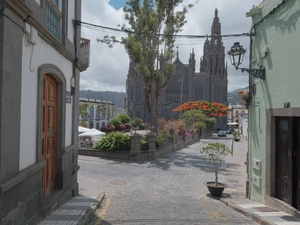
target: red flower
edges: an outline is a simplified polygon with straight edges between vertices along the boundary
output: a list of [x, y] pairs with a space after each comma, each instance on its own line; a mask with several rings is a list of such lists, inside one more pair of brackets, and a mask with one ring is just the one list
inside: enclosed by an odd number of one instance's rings
[[206, 112], [213, 116], [225, 117], [228, 112], [231, 109], [222, 103], [212, 102], [213, 103], [205, 101], [201, 100], [203, 101], [187, 102], [182, 105], [178, 107], [173, 110], [175, 112], [184, 112], [191, 109], [201, 109]]

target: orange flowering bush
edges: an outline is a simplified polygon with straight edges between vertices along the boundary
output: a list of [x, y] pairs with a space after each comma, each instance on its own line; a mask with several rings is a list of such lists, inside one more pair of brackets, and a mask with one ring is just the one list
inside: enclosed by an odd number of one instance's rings
[[173, 112], [184, 112], [193, 109], [201, 109], [207, 115], [215, 117], [217, 116], [220, 117], [225, 117], [230, 109], [230, 108], [225, 105], [221, 103], [204, 101], [205, 100], [200, 100], [202, 101], [193, 101], [187, 102], [180, 106], [174, 109]]

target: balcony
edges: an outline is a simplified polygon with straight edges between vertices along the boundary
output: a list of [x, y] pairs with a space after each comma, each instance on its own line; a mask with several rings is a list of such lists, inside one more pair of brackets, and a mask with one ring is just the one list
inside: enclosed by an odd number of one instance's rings
[[89, 39], [81, 38], [80, 43], [80, 52], [79, 59], [82, 63], [82, 67], [86, 69], [87, 68], [89, 67], [90, 59], [90, 41]]

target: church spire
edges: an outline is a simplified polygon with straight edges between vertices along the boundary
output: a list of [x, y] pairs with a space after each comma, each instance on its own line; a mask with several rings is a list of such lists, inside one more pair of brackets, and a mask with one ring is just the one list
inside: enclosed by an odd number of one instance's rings
[[218, 10], [216, 8], [215, 11], [215, 16], [213, 20], [213, 23], [211, 29], [211, 36], [220, 36], [221, 34], [221, 24], [219, 20], [218, 14]]
[[194, 76], [195, 74], [195, 65], [196, 63], [195, 58], [194, 47], [192, 50], [192, 53], [190, 53], [189, 63], [188, 70], [188, 75], [190, 76]]

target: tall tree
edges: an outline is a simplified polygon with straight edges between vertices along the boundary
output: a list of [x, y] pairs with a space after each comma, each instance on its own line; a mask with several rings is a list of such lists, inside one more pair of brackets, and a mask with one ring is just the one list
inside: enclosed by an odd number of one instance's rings
[[[175, 55], [174, 45], [176, 34], [181, 31], [186, 21], [185, 15], [193, 5], [189, 4], [188, 6], [178, 7], [184, 0], [143, 0], [143, 4], [138, 0], [128, 0], [123, 10], [125, 14], [125, 18], [128, 22], [128, 26], [124, 24], [121, 28], [128, 33], [128, 37], [122, 38], [120, 42], [113, 36], [106, 36], [102, 39], [98, 39], [97, 42], [106, 43], [111, 47], [115, 43], [119, 42], [124, 45], [125, 49], [129, 56], [130, 60], [134, 63], [136, 72], [140, 75], [144, 82], [144, 89], [143, 87], [146, 108], [150, 116], [150, 124], [154, 127], [154, 131], [157, 131], [158, 121], [158, 115], [157, 108], [159, 95], [167, 86], [176, 68], [172, 61]], [[159, 52], [160, 47], [164, 48], [164, 53], [160, 55]]]

